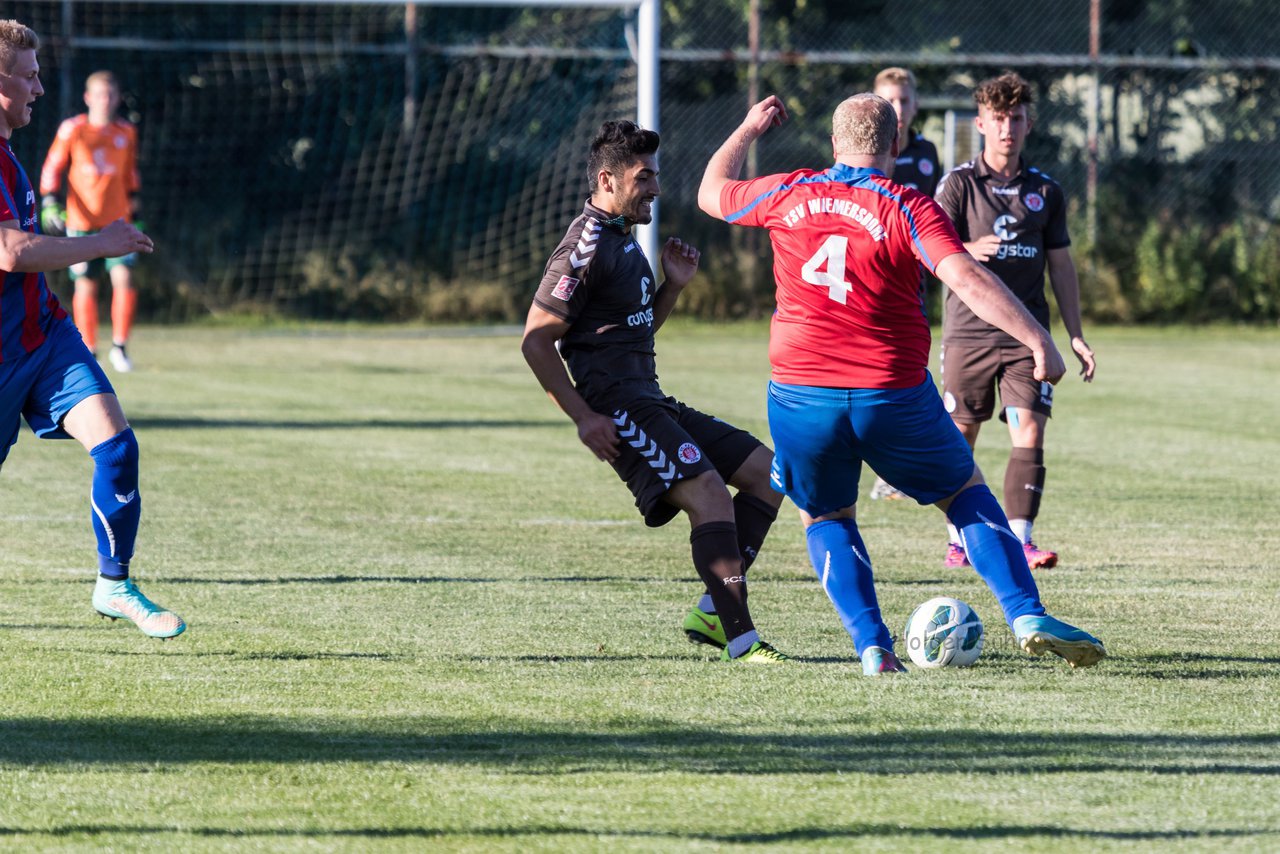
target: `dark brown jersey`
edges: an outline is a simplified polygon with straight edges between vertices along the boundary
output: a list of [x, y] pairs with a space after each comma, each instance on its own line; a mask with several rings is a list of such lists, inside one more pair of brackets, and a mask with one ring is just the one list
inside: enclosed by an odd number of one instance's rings
[[560, 352], [578, 391], [597, 412], [637, 399], [663, 399], [656, 375], [653, 308], [657, 288], [654, 273], [639, 244], [629, 230], [608, 222], [609, 215], [587, 203], [551, 256], [533, 300], [536, 305], [571, 324], [560, 344]]
[[920, 191], [929, 196], [934, 196], [941, 173], [935, 145], [918, 134], [912, 134], [908, 146], [899, 152], [891, 177], [894, 182]]
[[[983, 263], [1002, 280], [1047, 330], [1049, 323], [1049, 308], [1045, 291], [1046, 251], [1069, 246], [1065, 197], [1060, 185], [1047, 175], [1021, 162], [1019, 172], [1007, 182], [993, 172], [981, 156], [946, 173], [938, 188], [935, 199], [951, 218], [965, 243], [995, 233], [1002, 241], [995, 255]], [[948, 290], [945, 297], [943, 343], [979, 343], [987, 346], [1022, 347], [1016, 339], [977, 317], [961, 300]]]

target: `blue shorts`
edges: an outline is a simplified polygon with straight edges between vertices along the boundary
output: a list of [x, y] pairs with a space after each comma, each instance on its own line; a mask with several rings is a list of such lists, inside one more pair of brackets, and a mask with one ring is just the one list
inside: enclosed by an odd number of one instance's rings
[[932, 504], [957, 492], [971, 478], [975, 466], [971, 448], [946, 412], [931, 377], [911, 389], [841, 389], [769, 383], [768, 416], [775, 453], [771, 475], [772, 485], [812, 517], [824, 515], [857, 503], [862, 463], [868, 464], [877, 474], [921, 504]]
[[76, 405], [94, 394], [114, 394], [114, 390], [104, 372], [83, 342], [78, 330], [68, 317], [52, 322], [45, 342], [35, 350], [12, 362], [0, 363], [0, 464], [6, 459], [12, 445], [17, 441], [22, 416], [39, 438], [70, 438], [61, 427], [62, 418]]

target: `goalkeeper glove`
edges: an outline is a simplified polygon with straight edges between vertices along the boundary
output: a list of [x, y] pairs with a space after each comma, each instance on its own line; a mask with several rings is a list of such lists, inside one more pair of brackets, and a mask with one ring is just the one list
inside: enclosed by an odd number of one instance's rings
[[53, 234], [65, 234], [65, 209], [59, 202], [56, 196], [48, 194], [43, 196], [40, 220], [43, 232]]

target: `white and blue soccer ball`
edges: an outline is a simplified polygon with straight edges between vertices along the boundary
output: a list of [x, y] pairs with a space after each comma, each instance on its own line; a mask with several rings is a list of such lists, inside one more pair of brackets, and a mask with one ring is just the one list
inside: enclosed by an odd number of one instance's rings
[[910, 660], [921, 668], [964, 667], [972, 665], [980, 656], [984, 641], [984, 627], [977, 614], [966, 602], [950, 597], [935, 597], [919, 605], [908, 619], [904, 633], [904, 640]]

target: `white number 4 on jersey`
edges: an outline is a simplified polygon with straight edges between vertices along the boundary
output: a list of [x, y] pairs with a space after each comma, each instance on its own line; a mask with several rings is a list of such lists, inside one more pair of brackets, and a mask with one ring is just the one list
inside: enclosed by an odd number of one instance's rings
[[846, 304], [848, 292], [852, 290], [852, 284], [844, 278], [848, 238], [843, 236], [831, 235], [805, 264], [801, 271], [804, 281], [817, 286], [828, 288], [828, 297], [842, 305]]

